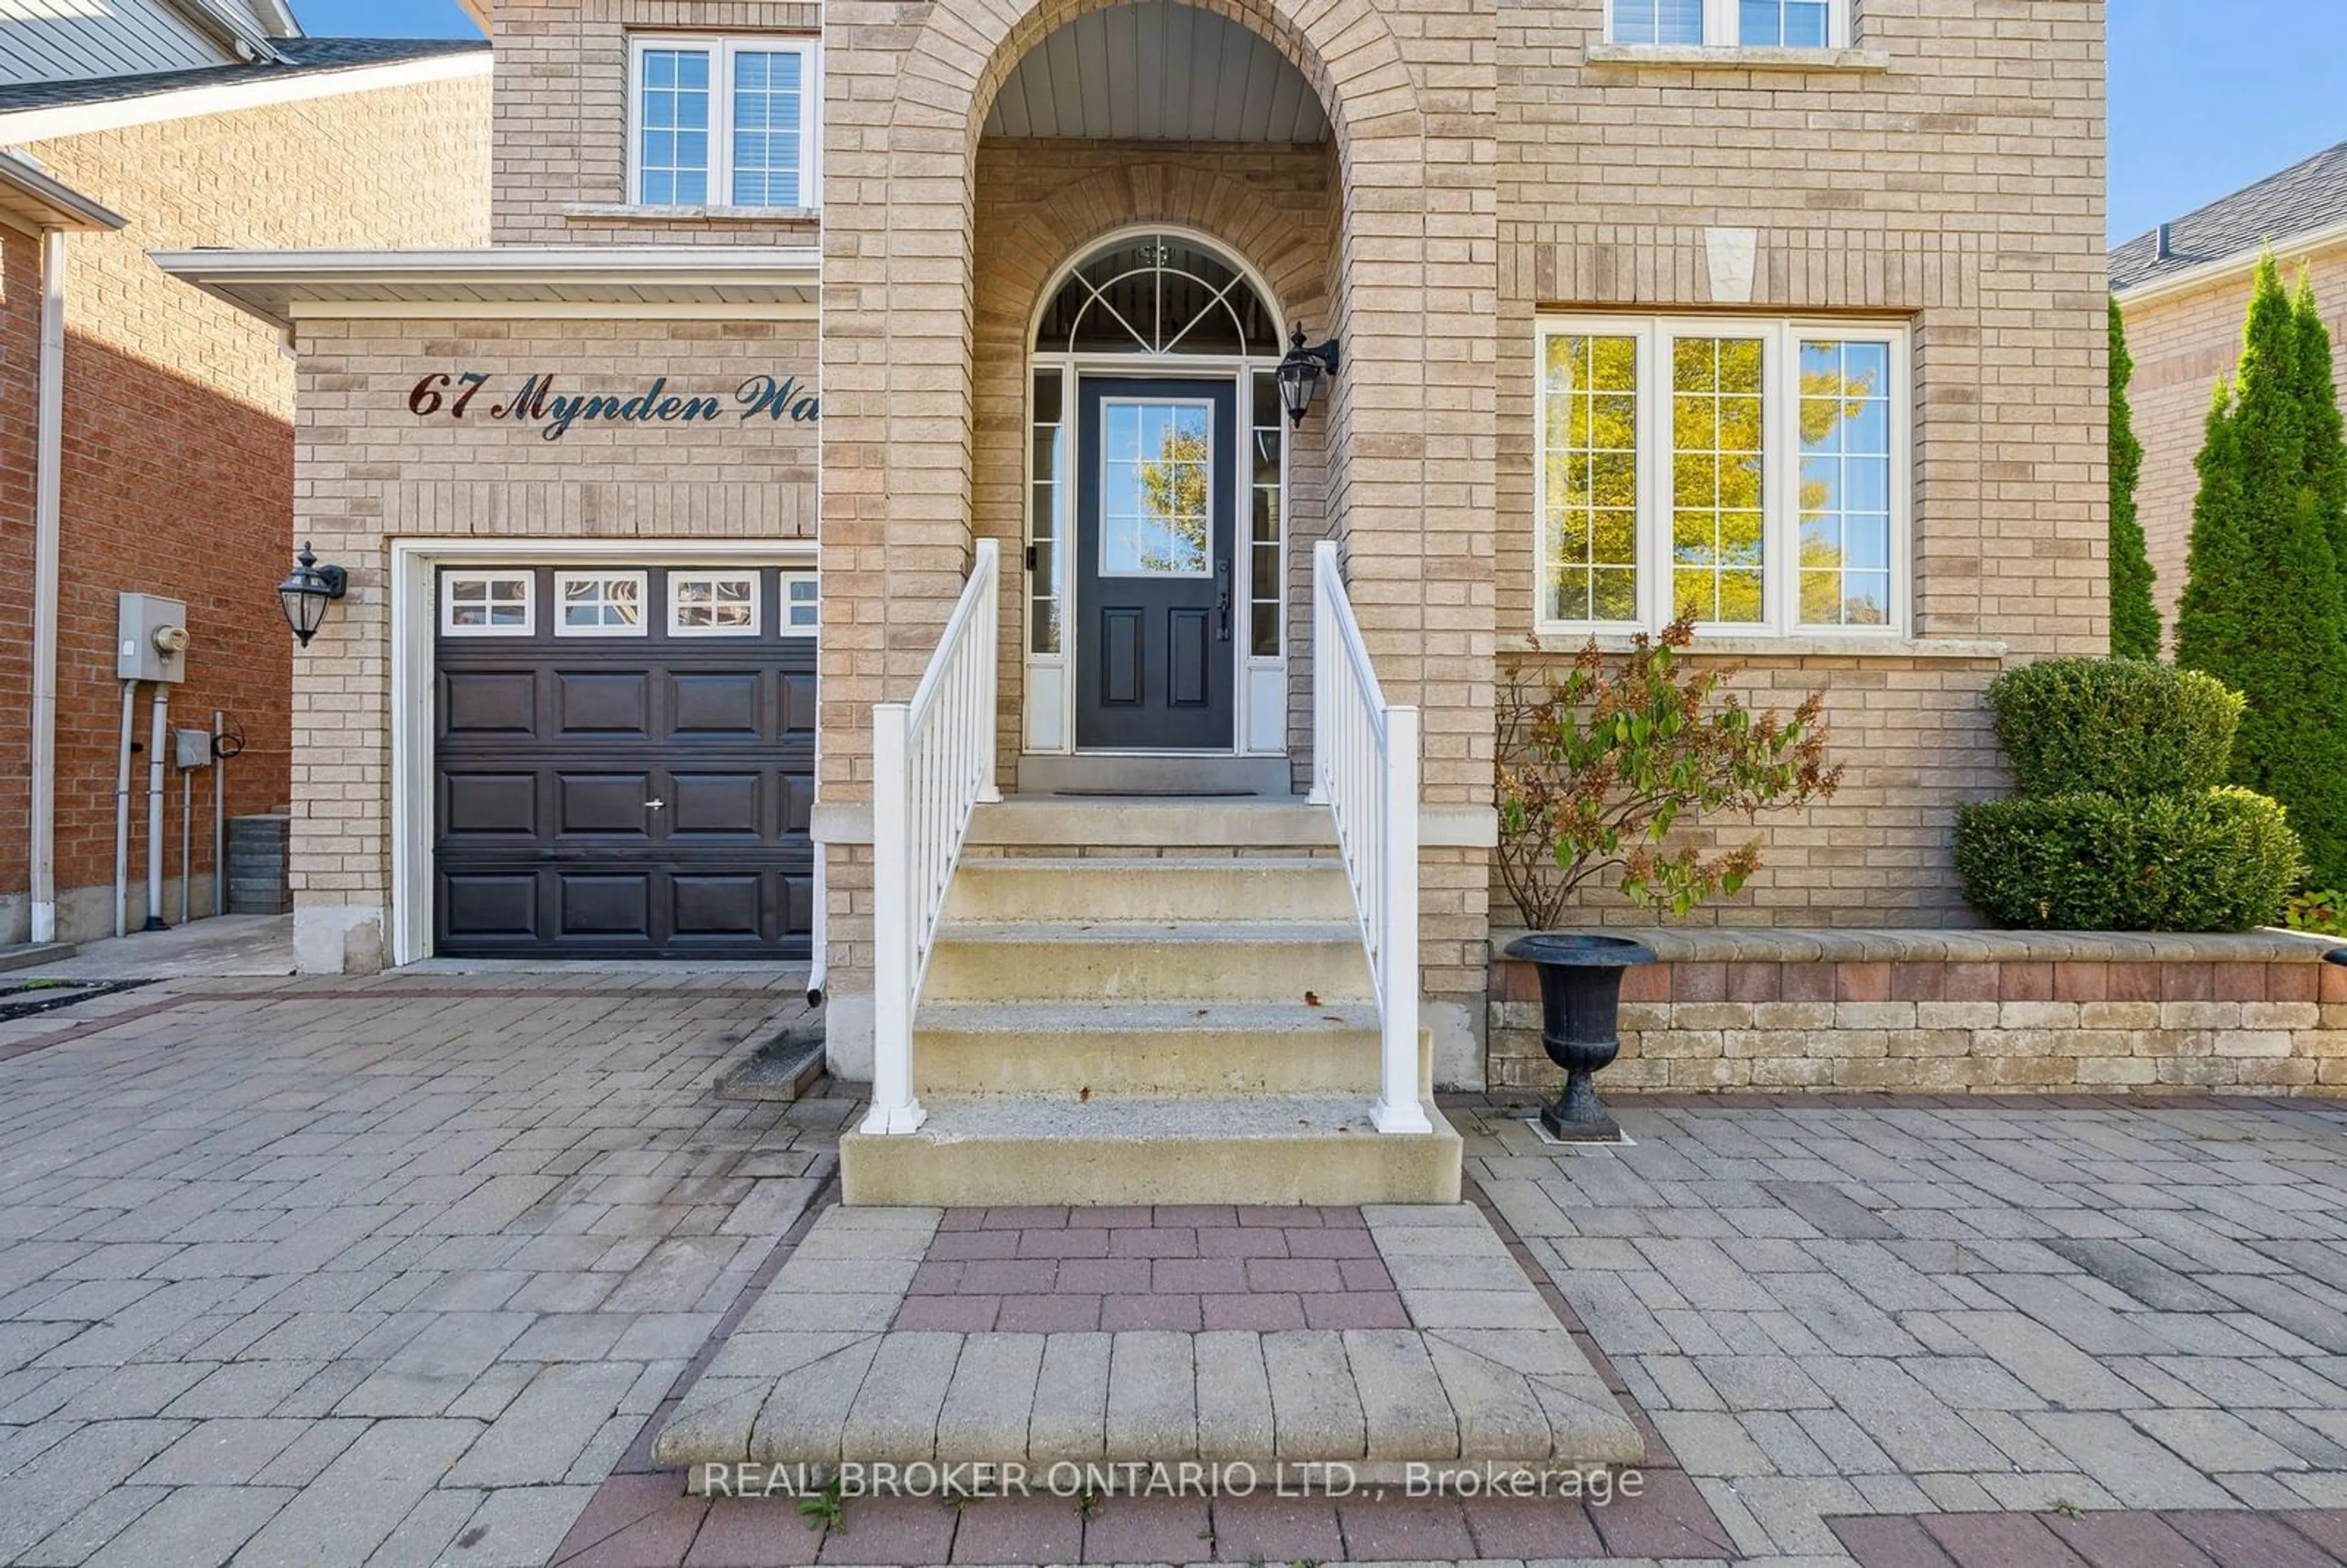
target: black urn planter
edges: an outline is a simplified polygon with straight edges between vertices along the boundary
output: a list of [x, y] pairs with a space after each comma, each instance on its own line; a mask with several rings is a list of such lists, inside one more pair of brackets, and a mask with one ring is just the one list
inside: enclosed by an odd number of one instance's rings
[[1565, 1142], [1618, 1141], [1622, 1132], [1595, 1093], [1592, 1075], [1614, 1061], [1620, 1048], [1617, 1022], [1622, 971], [1627, 967], [1657, 961], [1657, 955], [1637, 941], [1612, 937], [1548, 933], [1522, 937], [1504, 948], [1505, 956], [1535, 965], [1542, 1000], [1542, 1044], [1550, 1059], [1567, 1072], [1567, 1083], [1557, 1102], [1542, 1109], [1540, 1121], [1552, 1135]]

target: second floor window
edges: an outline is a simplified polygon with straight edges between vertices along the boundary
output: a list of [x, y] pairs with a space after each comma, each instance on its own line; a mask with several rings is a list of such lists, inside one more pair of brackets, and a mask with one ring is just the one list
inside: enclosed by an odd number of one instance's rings
[[631, 46], [631, 200], [644, 206], [806, 209], [815, 206], [816, 50], [811, 42], [640, 36]]
[[1615, 44], [1731, 47], [1840, 47], [1849, 44], [1848, 0], [1610, 0], [1609, 42]]

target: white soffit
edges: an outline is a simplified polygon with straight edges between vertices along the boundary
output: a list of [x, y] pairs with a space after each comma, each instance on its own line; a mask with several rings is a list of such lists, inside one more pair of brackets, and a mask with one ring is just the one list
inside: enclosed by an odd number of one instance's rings
[[984, 135], [1002, 137], [1315, 144], [1328, 139], [1329, 123], [1314, 89], [1274, 45], [1243, 26], [1191, 5], [1145, 0], [1085, 15], [1049, 34], [1018, 63], [1003, 84], [985, 121]]
[[0, 219], [27, 230], [114, 231], [125, 228], [128, 220], [48, 176], [28, 159], [0, 151]]
[[657, 317], [664, 307], [760, 310], [783, 318], [810, 311], [817, 300], [820, 253], [811, 249], [718, 246], [510, 247], [428, 251], [154, 251], [148, 253], [159, 268], [282, 328], [297, 318], [420, 313], [461, 317], [473, 311], [511, 316], [518, 307], [620, 306]]

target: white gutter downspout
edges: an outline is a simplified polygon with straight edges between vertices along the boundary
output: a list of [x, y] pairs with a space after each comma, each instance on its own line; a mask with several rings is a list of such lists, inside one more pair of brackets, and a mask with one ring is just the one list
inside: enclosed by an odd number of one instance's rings
[[66, 230], [47, 227], [41, 236], [42, 299], [36, 377], [33, 671], [31, 705], [30, 856], [30, 940], [37, 945], [56, 940], [55, 810], [61, 485], [65, 355]]

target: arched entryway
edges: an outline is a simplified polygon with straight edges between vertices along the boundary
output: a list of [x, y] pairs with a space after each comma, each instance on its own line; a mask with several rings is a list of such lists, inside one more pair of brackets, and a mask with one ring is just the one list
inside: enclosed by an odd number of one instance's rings
[[1068, 261], [1040, 296], [1029, 341], [1023, 741], [1027, 754], [1191, 753], [1276, 757], [1286, 749], [1286, 425], [1273, 376], [1281, 353], [1279, 301], [1247, 264], [1201, 235], [1160, 224], [1112, 233]]

